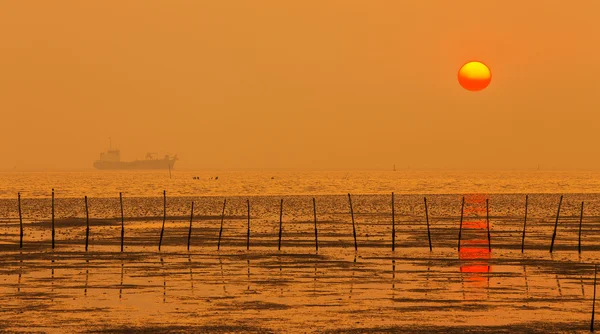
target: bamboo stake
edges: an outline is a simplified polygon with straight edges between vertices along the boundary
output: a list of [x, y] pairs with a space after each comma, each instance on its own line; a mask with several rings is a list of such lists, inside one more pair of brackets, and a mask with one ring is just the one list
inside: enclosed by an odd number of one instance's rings
[[430, 252], [432, 252], [432, 246], [430, 228], [429, 222], [428, 207], [426, 197], [424, 197], [424, 203], [426, 216], [426, 220], [428, 237]]
[[594, 323], [595, 309], [596, 291], [597, 272], [597, 265], [595, 265], [594, 270], [594, 287], [593, 302], [592, 313], [590, 329], [591, 332], [594, 332]]
[[19, 191], [18, 196], [18, 211], [19, 215], [20, 231], [20, 248], [23, 248], [23, 234], [24, 236], [23, 229], [22, 213], [21, 206], [21, 196]]
[[220, 250], [221, 236], [222, 236], [223, 226], [224, 216], [226, 204], [226, 199], [224, 199], [222, 212], [220, 228], [219, 233], [218, 242], [218, 246], [217, 250]]
[[[190, 222], [189, 227], [188, 236], [187, 249], [189, 253], [191, 240], [192, 230], [192, 226], [194, 211], [194, 203], [192, 200], [191, 207]], [[190, 269], [191, 271], [191, 268]]]
[[316, 201], [314, 197], [313, 198], [313, 204], [314, 222], [315, 240], [315, 248], [317, 252], [318, 250], [318, 237], [317, 222], [316, 205]]
[[55, 200], [54, 188], [52, 188], [52, 219], [51, 217], [52, 223], [52, 229], [51, 233], [52, 239], [52, 249], [56, 248], [55, 247], [55, 208], [54, 204]]
[[524, 253], [524, 246], [526, 227], [527, 218], [528, 208], [528, 195], [526, 195], [525, 202], [525, 211], [523, 228], [522, 239], [522, 253]]
[[354, 243], [355, 251], [357, 251], [357, 243], [356, 232], [354, 216], [352, 202], [350, 193], [348, 193], [349, 202], [351, 214], [353, 231]]
[[581, 207], [580, 217], [579, 228], [578, 247], [578, 253], [581, 254], [581, 237], [582, 227], [582, 223], [584, 208], [584, 203], [582, 200]]
[[394, 196], [394, 192], [392, 192], [391, 200], [392, 200], [392, 241], [392, 251], [395, 251], [395, 215]]
[[278, 250], [282, 249], [281, 248], [282, 230], [282, 223], [283, 205], [283, 199], [281, 199], [280, 204], [280, 213], [279, 226], [278, 245]]
[[123, 201], [122, 192], [119, 193], [120, 198], [120, 202], [121, 218], [121, 224], [122, 222], [121, 229], [121, 252], [125, 251], [124, 250], [124, 237], [125, 233], [124, 224], [124, 216]]
[[563, 196], [561, 195], [558, 206], [557, 214], [553, 233], [552, 238], [550, 249], [550, 253], [552, 253], [555, 240], [557, 232], [557, 227], [559, 219], [560, 214], [560, 210], [563, 198]]
[[248, 198], [247, 200], [247, 250], [249, 250], [250, 244], [250, 203]]
[[164, 190], [163, 193], [163, 221], [160, 236], [158, 248], [159, 252], [161, 250], [161, 246], [164, 233], [165, 224], [166, 220], [166, 190]]
[[86, 232], [85, 249], [86, 253], [88, 251], [89, 239], [90, 228], [89, 223], [89, 216], [88, 203], [88, 199], [86, 195], [84, 198], [85, 207], [86, 219]]
[[491, 252], [491, 237], [490, 230], [489, 211], [489, 199], [486, 199], [486, 220], [487, 228], [488, 246], [488, 251]]
[[461, 243], [462, 229], [464, 212], [464, 208], [465, 200], [464, 195], [462, 199], [461, 209], [460, 222], [458, 240], [458, 251], [460, 252]]

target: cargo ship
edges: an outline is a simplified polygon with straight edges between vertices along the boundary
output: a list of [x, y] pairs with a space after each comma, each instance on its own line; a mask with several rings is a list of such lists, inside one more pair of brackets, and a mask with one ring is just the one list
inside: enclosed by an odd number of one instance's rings
[[100, 159], [93, 162], [93, 166], [97, 169], [102, 170], [150, 170], [169, 169], [173, 169], [176, 161], [178, 160], [177, 155], [172, 156], [166, 155], [162, 158], [158, 158], [156, 154], [148, 153], [144, 160], [121, 161], [119, 149], [108, 149], [107, 151], [100, 154]]

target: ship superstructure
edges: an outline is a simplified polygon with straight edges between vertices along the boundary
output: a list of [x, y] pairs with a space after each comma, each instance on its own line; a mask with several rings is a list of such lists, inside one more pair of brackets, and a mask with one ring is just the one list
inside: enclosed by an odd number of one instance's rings
[[120, 150], [109, 148], [107, 151], [100, 154], [100, 159], [95, 161], [93, 164], [94, 167], [101, 170], [146, 170], [169, 169], [173, 169], [176, 161], [178, 160], [177, 155], [172, 156], [166, 155], [162, 158], [158, 158], [156, 154], [148, 153], [144, 160], [121, 161]]

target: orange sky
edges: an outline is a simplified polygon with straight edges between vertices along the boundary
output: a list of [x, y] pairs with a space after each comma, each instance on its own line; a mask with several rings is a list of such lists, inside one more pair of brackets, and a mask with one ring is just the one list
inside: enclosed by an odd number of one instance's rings
[[[481, 0], [331, 1], [254, 1], [234, 0], [208, 1], [108, 1], [15, 1], [0, 1], [0, 107], [2, 118], [0, 170], [86, 169], [108, 145], [108, 136], [121, 148], [124, 159], [142, 157], [149, 151], [180, 153], [178, 168], [388, 168], [395, 164], [400, 168], [536, 168], [600, 168], [600, 62], [600, 2], [596, 0], [562, 1]], [[493, 71], [493, 81], [484, 92], [472, 93], [461, 89], [455, 76], [462, 63], [474, 59], [484, 61]]]

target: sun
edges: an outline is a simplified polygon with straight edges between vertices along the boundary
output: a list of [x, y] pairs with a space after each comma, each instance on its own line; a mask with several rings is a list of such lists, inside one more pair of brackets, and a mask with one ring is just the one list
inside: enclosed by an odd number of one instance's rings
[[483, 63], [478, 61], [472, 61], [463, 65], [460, 69], [458, 73], [458, 80], [461, 86], [467, 90], [472, 91], [479, 91], [484, 89], [490, 84], [491, 80], [491, 72], [489, 68]]

